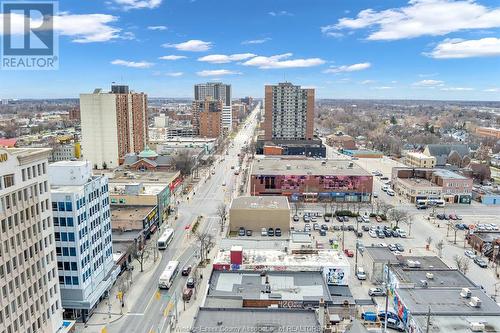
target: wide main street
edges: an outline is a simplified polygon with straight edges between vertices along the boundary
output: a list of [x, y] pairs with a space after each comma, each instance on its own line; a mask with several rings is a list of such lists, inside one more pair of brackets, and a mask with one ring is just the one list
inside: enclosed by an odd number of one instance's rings
[[[167, 291], [158, 289], [158, 281], [169, 260], [178, 260], [181, 267], [192, 263], [196, 260], [196, 256], [199, 252], [199, 246], [193, 235], [189, 235], [190, 231], [184, 230], [200, 215], [205, 216], [200, 228], [217, 236], [219, 232], [219, 220], [217, 214], [217, 207], [222, 203], [229, 203], [233, 190], [237, 188], [237, 178], [231, 170], [231, 166], [237, 166], [241, 149], [254, 133], [257, 114], [260, 108], [260, 103], [248, 117], [244, 125], [229, 145], [228, 153], [217, 157], [213, 167], [214, 175], [210, 171], [205, 175], [200, 175], [200, 180], [190, 194], [183, 198], [178, 206], [178, 219], [171, 224], [175, 231], [175, 237], [167, 249], [161, 253], [161, 261], [131, 308], [122, 318], [108, 325], [106, 330], [111, 333], [131, 332], [135, 333], [164, 332], [168, 331], [167, 317], [165, 315], [165, 311], [171, 298], [181, 299], [185, 279], [178, 274], [171, 288]], [[182, 326], [186, 326], [190, 323], [182, 323]]]

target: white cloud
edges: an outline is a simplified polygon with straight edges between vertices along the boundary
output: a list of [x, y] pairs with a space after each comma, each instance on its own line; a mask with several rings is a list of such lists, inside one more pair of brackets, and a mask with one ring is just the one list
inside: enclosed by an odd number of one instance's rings
[[374, 80], [366, 80], [359, 82], [364, 85], [371, 84], [377, 82]]
[[466, 87], [446, 87], [439, 89], [442, 91], [471, 91], [475, 90], [474, 88]]
[[493, 92], [497, 93], [495, 92], [500, 92], [500, 88], [488, 88], [490, 89], [485, 89], [482, 91], [487, 92]]
[[161, 46], [168, 48], [175, 48], [178, 50], [183, 51], [200, 52], [207, 51], [212, 48], [212, 44], [211, 42], [207, 42], [200, 40], [190, 40], [185, 42], [174, 44], [164, 44]]
[[167, 56], [162, 56], [157, 59], [164, 60], [178, 60], [187, 58], [186, 56], [176, 55], [165, 55]]
[[379, 11], [371, 9], [366, 9], [359, 12], [356, 18], [340, 18], [336, 24], [321, 27], [323, 33], [333, 32], [344, 29], [353, 30], [357, 29], [370, 28], [369, 40], [396, 40], [429, 35], [434, 36], [446, 35], [452, 32], [474, 29], [484, 29], [500, 27], [500, 7], [494, 8], [485, 7], [474, 0], [410, 0], [407, 6]]
[[247, 40], [242, 42], [241, 44], [245, 45], [258, 44], [262, 44], [266, 42], [271, 40], [271, 38], [267, 37], [266, 38], [251, 40]]
[[438, 44], [430, 53], [423, 53], [430, 57], [438, 59], [457, 58], [484, 57], [500, 56], [500, 38], [489, 37], [491, 38], [484, 38], [476, 40], [447, 39]]
[[424, 87], [434, 87], [443, 86], [444, 84], [444, 82], [439, 80], [425, 79], [427, 80], [423, 80], [413, 83], [413, 86]]
[[163, 31], [169, 29], [165, 26], [161, 25], [157, 26], [148, 26], [147, 28], [148, 30], [159, 31]]
[[124, 10], [135, 9], [152, 9], [156, 8], [160, 6], [162, 2], [162, 0], [114, 0], [115, 3], [122, 6]]
[[[134, 34], [126, 33], [122, 34], [121, 29], [111, 26], [110, 24], [117, 21], [117, 17], [105, 14], [83, 14], [79, 15], [66, 13], [61, 14], [53, 17], [53, 23], [54, 31], [62, 36], [66, 36], [71, 37], [73, 41], [79, 43], [102, 42], [108, 41], [114, 39], [129, 39]], [[14, 13], [10, 15], [11, 25], [11, 33], [15, 35], [20, 35], [24, 34], [24, 15]], [[42, 23], [40, 19], [30, 19], [31, 26], [40, 26]], [[0, 35], [3, 35], [3, 24], [0, 24]], [[3, 14], [0, 14], [0, 21], [4, 20]]]
[[122, 60], [120, 59], [116, 59], [111, 62], [111, 64], [116, 65], [118, 65], [133, 68], [137, 68], [144, 69], [152, 67], [154, 64], [149, 62], [143, 61], [138, 62]]
[[219, 64], [232, 62], [233, 61], [240, 61], [248, 59], [256, 56], [255, 54], [249, 53], [243, 53], [241, 54], [237, 54], [227, 55], [217, 54], [209, 55], [202, 57], [198, 58], [198, 61], [213, 63]]
[[377, 87], [373, 87], [370, 89], [379, 90], [387, 90], [394, 89], [394, 87], [390, 86], [375, 86]]
[[300, 68], [317, 66], [325, 63], [325, 61], [319, 58], [295, 59], [287, 59], [294, 55], [291, 53], [284, 54], [267, 57], [265, 56], [257, 56], [242, 63], [242, 65], [249, 66], [254, 66], [263, 69], [288, 68]]
[[168, 76], [173, 77], [179, 77], [183, 75], [185, 73], [181, 72], [170, 72], [165, 74]]
[[238, 75], [242, 73], [240, 72], [229, 70], [224, 69], [220, 69], [218, 70], [205, 70], [198, 72], [197, 73], [198, 76], [206, 77], [209, 76], [214, 76], [233, 75]]
[[363, 63], [359, 63], [351, 65], [345, 65], [336, 67], [332, 67], [324, 71], [324, 73], [335, 73], [350, 72], [359, 71], [367, 69], [371, 67], [371, 63], [367, 62]]
[[273, 11], [272, 11], [268, 13], [269, 15], [274, 17], [279, 16], [293, 16], [294, 14], [287, 11], [281, 10], [283, 11], [277, 11], [279, 12]]

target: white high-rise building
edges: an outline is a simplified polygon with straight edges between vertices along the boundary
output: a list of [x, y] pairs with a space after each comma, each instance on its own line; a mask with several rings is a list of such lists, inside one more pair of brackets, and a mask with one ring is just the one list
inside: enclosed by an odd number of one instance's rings
[[62, 308], [58, 280], [56, 246], [52, 217], [48, 170], [48, 157], [51, 149], [21, 149], [0, 149], [0, 219], [1, 223], [0, 238], [0, 332], [10, 333], [21, 332], [35, 333], [44, 332], [66, 332], [69, 327], [63, 327]]
[[55, 233], [56, 252], [62, 303], [67, 315], [84, 322], [92, 312], [105, 292], [112, 286], [119, 272], [114, 266], [112, 254], [111, 221], [108, 181], [106, 176], [96, 176], [92, 174], [92, 167], [89, 161], [62, 161], [51, 164], [48, 168], [51, 187], [52, 209]]
[[222, 108], [221, 120], [221, 124], [224, 132], [228, 133], [232, 131], [232, 121], [233, 123], [232, 114], [232, 107], [231, 105], [227, 106], [225, 104]]

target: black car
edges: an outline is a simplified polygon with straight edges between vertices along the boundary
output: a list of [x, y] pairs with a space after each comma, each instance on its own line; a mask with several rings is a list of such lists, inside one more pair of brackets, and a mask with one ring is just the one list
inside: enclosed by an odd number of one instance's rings
[[322, 224], [321, 227], [321, 229], [327, 231], [328, 230], [328, 226], [326, 224]]
[[246, 236], [252, 236], [252, 230], [246, 230]]
[[479, 267], [483, 268], [487, 268], [488, 267], [486, 261], [479, 257], [477, 257], [474, 259], [474, 263], [476, 263]]
[[186, 285], [187, 288], [194, 288], [195, 286], [195, 279], [193, 277], [189, 277], [187, 280]]
[[436, 215], [437, 219], [442, 220], [446, 219], [445, 218], [445, 214], [438, 214]]
[[183, 275], [181, 276], [188, 276], [190, 273], [192, 269], [192, 267], [190, 266], [185, 266], [182, 270], [181, 274]]
[[282, 233], [280, 228], [276, 228], [275, 231], [275, 236], [280, 237], [281, 237]]
[[399, 233], [395, 230], [391, 230], [391, 236], [394, 237], [399, 237]]
[[390, 230], [384, 229], [383, 232], [385, 237], [390, 238], [392, 236], [392, 232]]
[[238, 236], [245, 236], [246, 232], [245, 228], [244, 227], [240, 227], [239, 230], [238, 234], [240, 235]]
[[322, 229], [320, 230], [319, 231], [319, 235], [322, 236], [326, 236], [326, 231]]
[[334, 224], [333, 229], [336, 231], [340, 231], [341, 230], [341, 226], [335, 225]]
[[267, 231], [268, 236], [274, 236], [274, 229], [272, 228], [268, 228], [268, 233]]
[[336, 218], [338, 222], [343, 222], [343, 217], [341, 216], [337, 216]]
[[326, 216], [324, 216], [324, 221], [326, 222], [330, 222], [330, 217]]
[[362, 228], [362, 230], [368, 232], [370, 229], [370, 227], [366, 225], [363, 225]]
[[359, 238], [363, 237], [363, 233], [360, 231], [357, 232], [355, 231], [356, 236]]
[[377, 234], [378, 238], [384, 239], [385, 237], [385, 235], [383, 231], [379, 230], [378, 229]]
[[348, 231], [354, 231], [355, 229], [353, 225], [348, 225], [347, 228]]
[[462, 224], [457, 223], [456, 225], [455, 223], [455, 228], [459, 230], [464, 230], [465, 229]]

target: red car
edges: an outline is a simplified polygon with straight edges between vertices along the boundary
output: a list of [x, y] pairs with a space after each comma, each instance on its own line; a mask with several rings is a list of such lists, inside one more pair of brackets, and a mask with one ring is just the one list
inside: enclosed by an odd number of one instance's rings
[[353, 251], [349, 249], [345, 249], [344, 252], [347, 257], [353, 257], [354, 255]]

